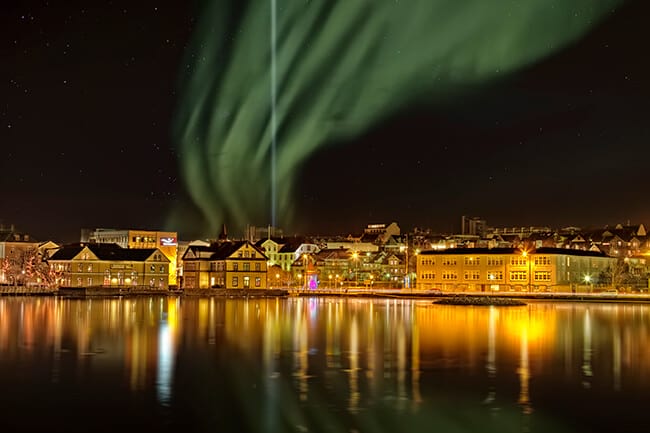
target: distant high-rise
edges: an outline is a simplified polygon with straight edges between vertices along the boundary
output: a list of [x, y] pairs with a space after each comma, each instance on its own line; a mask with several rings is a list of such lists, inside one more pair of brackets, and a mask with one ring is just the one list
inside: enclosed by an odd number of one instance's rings
[[461, 221], [461, 235], [477, 235], [482, 237], [485, 235], [487, 228], [487, 222], [479, 217], [474, 217], [462, 216]]

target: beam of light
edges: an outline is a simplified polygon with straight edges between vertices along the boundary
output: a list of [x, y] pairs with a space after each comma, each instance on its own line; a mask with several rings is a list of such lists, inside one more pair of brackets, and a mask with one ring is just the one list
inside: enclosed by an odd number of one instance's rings
[[270, 37], [271, 43], [271, 136], [272, 143], [271, 150], [270, 182], [271, 186], [271, 225], [276, 228], [277, 220], [277, 172], [276, 174], [277, 166], [277, 5], [276, 0], [270, 0], [271, 8], [271, 33]]
[[[216, 232], [224, 222], [240, 228], [249, 223], [265, 227], [270, 208], [274, 225], [289, 226], [294, 212], [290, 198], [303, 163], [322, 147], [353, 138], [412, 105], [446, 103], [479, 85], [485, 85], [553, 53], [575, 41], [615, 8], [622, 0], [424, 0], [392, 1], [274, 0], [270, 2], [235, 0], [205, 0], [200, 10], [200, 18], [187, 54], [173, 134], [179, 151], [182, 176], [189, 194], [206, 221], [205, 231]], [[325, 175], [340, 173], [341, 167], [333, 167]], [[402, 148], [410, 143], [395, 143]], [[342, 167], [353, 161], [341, 161]]]

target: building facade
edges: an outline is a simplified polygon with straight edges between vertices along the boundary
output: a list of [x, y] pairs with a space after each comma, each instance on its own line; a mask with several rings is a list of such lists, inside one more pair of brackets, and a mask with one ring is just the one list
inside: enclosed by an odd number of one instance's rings
[[136, 249], [147, 249], [156, 248], [160, 250], [169, 261], [169, 284], [173, 286], [177, 285], [178, 239], [176, 232], [169, 232], [145, 230], [99, 228], [89, 231], [83, 230], [81, 242], [102, 244], [113, 243], [118, 245], [123, 248]]
[[58, 285], [62, 287], [105, 287], [150, 289], [169, 290], [169, 261], [159, 248], [127, 249], [114, 244], [76, 244], [59, 248], [48, 260], [50, 268], [57, 275]]
[[183, 280], [182, 287], [188, 289], [224, 288], [231, 289], [267, 289], [267, 258], [263, 251], [248, 241], [239, 241], [237, 242], [225, 242], [207, 247], [203, 246], [189, 246], [183, 257]]
[[599, 252], [552, 248], [541, 248], [527, 252], [515, 248], [471, 249], [462, 248], [437, 251], [423, 251], [418, 255], [416, 265], [417, 289], [439, 289], [445, 291], [545, 291], [549, 292], [590, 291], [596, 283], [608, 283], [598, 281], [599, 275], [615, 266], [616, 259]]

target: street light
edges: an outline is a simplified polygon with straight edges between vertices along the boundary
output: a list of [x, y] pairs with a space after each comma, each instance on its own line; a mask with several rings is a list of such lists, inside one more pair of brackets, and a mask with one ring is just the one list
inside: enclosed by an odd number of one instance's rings
[[276, 278], [276, 288], [279, 288], [280, 287], [279, 282], [280, 274], [278, 273], [277, 272], [275, 276]]
[[332, 276], [330, 273], [328, 276], [329, 282], [329, 287], [331, 291], [332, 288]]
[[584, 277], [584, 278], [585, 283], [589, 286], [589, 290], [591, 294], [593, 291], [593, 287], [591, 275], [587, 274]]
[[531, 288], [531, 259], [532, 258], [528, 257], [528, 252], [524, 250], [521, 255], [527, 260], [528, 271], [527, 272], [527, 292], [530, 292]]
[[358, 286], [358, 261], [359, 255], [357, 251], [355, 251], [354, 253], [353, 251], [352, 257], [355, 262], [355, 273], [354, 271], [355, 277], [355, 286]]

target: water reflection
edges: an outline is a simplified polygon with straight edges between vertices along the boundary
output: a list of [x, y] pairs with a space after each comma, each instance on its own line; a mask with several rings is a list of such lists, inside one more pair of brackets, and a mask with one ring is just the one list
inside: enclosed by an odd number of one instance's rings
[[[598, 413], [598, 405], [646, 403], [641, 393], [650, 383], [649, 349], [650, 307], [641, 305], [573, 304], [534, 304], [513, 308], [472, 308], [434, 305], [424, 301], [344, 299], [233, 300], [153, 297], [149, 298], [80, 300], [49, 298], [0, 298], [0, 384], [5, 389], [17, 389], [21, 370], [40, 378], [26, 395], [49, 383], [51, 393], [68, 392], [71, 382], [79, 387], [76, 392], [84, 398], [98, 393], [113, 396], [126, 404], [128, 393], [143, 399], [134, 408], [154, 403], [170, 410], [152, 424], [160, 430], [180, 425], [201, 432], [218, 421], [241, 431], [397, 431], [407, 423], [410, 431], [430, 431], [432, 425], [443, 431], [470, 431], [478, 425], [484, 431], [537, 431], [577, 419], [592, 428], [606, 413], [590, 420], [572, 405], [578, 401]], [[48, 371], [42, 376], [36, 373], [45, 367]], [[628, 409], [616, 407], [617, 414]]]

